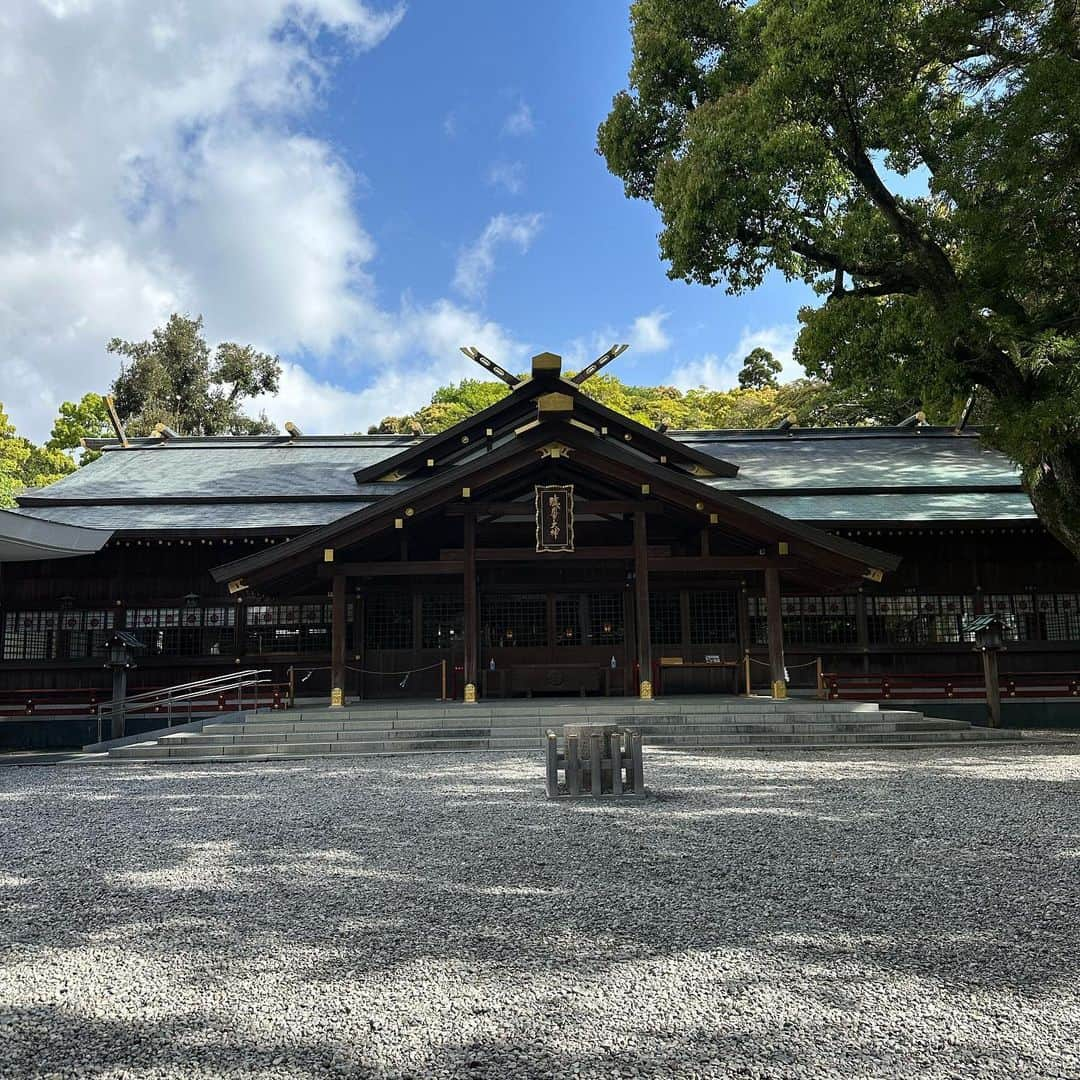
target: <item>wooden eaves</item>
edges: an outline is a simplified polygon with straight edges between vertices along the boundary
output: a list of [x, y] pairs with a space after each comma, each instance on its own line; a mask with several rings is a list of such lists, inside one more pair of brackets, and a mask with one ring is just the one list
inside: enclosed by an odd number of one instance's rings
[[598, 465], [597, 474], [633, 486], [650, 485], [651, 496], [701, 516], [703, 528], [713, 521], [764, 544], [785, 543], [793, 564], [799, 559], [848, 578], [878, 575], [895, 569], [900, 560], [895, 556], [834, 535], [755, 506], [736, 495], [717, 491], [688, 475], [648, 461], [610, 440], [605, 440], [564, 423], [541, 425], [475, 459], [420, 481], [403, 492], [397, 492], [332, 523], [309, 530], [290, 541], [214, 568], [211, 572], [217, 582], [231, 582], [242, 578], [249, 584], [282, 578], [310, 563], [320, 561], [326, 547], [344, 548], [392, 527], [396, 518], [407, 517], [413, 520], [429, 512], [442, 510], [450, 497], [456, 500], [465, 489], [474, 492], [484, 486], [540, 467], [539, 453], [554, 438], [572, 450], [572, 468], [588, 469], [590, 460]]

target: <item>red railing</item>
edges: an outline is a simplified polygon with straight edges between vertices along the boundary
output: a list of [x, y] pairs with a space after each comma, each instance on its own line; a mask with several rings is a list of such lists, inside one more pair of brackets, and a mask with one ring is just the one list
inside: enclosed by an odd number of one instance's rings
[[[877, 674], [826, 673], [821, 676], [828, 699], [880, 700], [901, 699], [985, 699], [985, 684], [982, 674], [974, 672], [950, 673]], [[1080, 698], [1080, 672], [1074, 671], [1003, 673], [999, 680], [1002, 698]]]
[[[107, 690], [92, 688], [62, 689], [0, 690], [0, 720], [33, 717], [91, 716], [96, 714], [98, 706], [109, 702], [111, 696]], [[270, 683], [247, 690], [239, 706], [233, 692], [208, 692], [205, 696], [184, 702], [183, 711], [199, 714], [260, 708], [282, 709], [288, 706], [289, 683]], [[156, 703], [141, 711], [163, 713], [167, 711], [166, 703]], [[163, 687], [137, 687], [132, 690], [139, 693], [167, 689]]]

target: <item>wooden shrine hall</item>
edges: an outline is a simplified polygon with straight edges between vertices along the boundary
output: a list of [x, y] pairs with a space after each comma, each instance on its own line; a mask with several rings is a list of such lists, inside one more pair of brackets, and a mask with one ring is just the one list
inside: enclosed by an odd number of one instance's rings
[[1039, 668], [1077, 650], [1080, 582], [1075, 563], [1038, 525], [1012, 463], [980, 444], [976, 432], [918, 428], [660, 432], [608, 409], [582, 392], [587, 379], [622, 351], [618, 345], [574, 377], [562, 374], [560, 357], [542, 352], [525, 378], [514, 377], [474, 349], [464, 351], [511, 389], [498, 403], [436, 435], [305, 436], [193, 437], [163, 431], [153, 438], [94, 441], [102, 457], [48, 488], [25, 493], [15, 511], [0, 512], [0, 615], [3, 625], [0, 689], [105, 685], [101, 651], [112, 630], [128, 631], [143, 643], [132, 687], [169, 685], [243, 666], [292, 673], [300, 693], [332, 699], [453, 696], [460, 700], [546, 694], [626, 695], [745, 692], [745, 658], [753, 659], [755, 691], [785, 696], [791, 671], [817, 655], [839, 671], [949, 670], [972, 652], [961, 626], [974, 612], [1000, 611], [1011, 619], [1011, 664]]
[[[573, 381], [561, 377], [561, 357], [545, 352], [533, 358], [532, 375], [503, 401], [443, 433], [356, 473], [358, 483], [415, 481], [407, 489], [279, 546], [214, 568], [211, 574], [235, 593], [251, 588], [298, 591], [329, 582], [332, 594], [331, 701], [342, 704], [347, 664], [346, 596], [366, 583], [390, 575], [459, 591], [462, 605], [463, 697], [476, 701], [483, 657], [487, 692], [612, 691], [621, 671], [618, 690], [649, 698], [654, 694], [650, 583], [704, 580], [729, 596], [741, 576], [756, 575], [765, 590], [772, 693], [785, 696], [780, 575], [804, 585], [828, 581], [838, 588], [862, 578], [877, 580], [899, 564], [896, 557], [777, 516], [704, 484], [704, 479], [737, 475], [737, 466], [711, 458], [597, 404], [580, 391], [589, 368]], [[489, 612], [481, 635], [480, 592], [489, 597]], [[734, 624], [717, 632], [716, 648], [733, 636]], [[585, 595], [626, 598], [599, 602], [596, 615]], [[506, 596], [502, 628], [492, 598]]]

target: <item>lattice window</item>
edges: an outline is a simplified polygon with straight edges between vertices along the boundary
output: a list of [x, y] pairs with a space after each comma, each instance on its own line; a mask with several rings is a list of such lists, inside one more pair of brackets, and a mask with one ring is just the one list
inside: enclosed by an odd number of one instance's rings
[[[856, 613], [857, 596], [803, 596], [785, 595], [780, 598], [784, 644], [801, 645], [853, 644], [858, 640]], [[767, 599], [762, 596], [748, 597], [749, 630], [752, 643], [760, 645], [768, 645]]]
[[[1040, 638], [1046, 640], [1080, 641], [1080, 596], [1073, 594], [1060, 594], [1056, 595], [1040, 595], [1034, 598]], [[1025, 596], [1015, 598], [1030, 601], [1033, 597]]]
[[464, 599], [461, 595], [445, 594], [429, 594], [422, 597], [422, 648], [450, 648], [455, 641], [462, 640], [464, 619]]
[[583, 644], [581, 611], [582, 599], [581, 595], [555, 596], [555, 623], [556, 645], [565, 647]]
[[623, 643], [625, 631], [623, 594], [617, 593], [594, 593], [589, 595], [589, 604], [591, 635], [591, 642], [596, 645], [618, 645]]
[[872, 643], [897, 645], [959, 643], [971, 638], [962, 633], [962, 625], [974, 616], [974, 600], [973, 596], [949, 595], [906, 594], [898, 596], [869, 596], [865, 598], [869, 638]]
[[131, 608], [126, 613], [126, 627], [137, 634], [150, 654], [174, 656], [208, 656], [234, 653], [236, 644], [236, 608], [232, 606], [196, 607]]
[[650, 592], [649, 598], [650, 616], [650, 640], [653, 645], [681, 645], [682, 641], [680, 595], [678, 591], [665, 591], [661, 592]]
[[372, 650], [409, 649], [413, 648], [413, 612], [411, 594], [404, 593], [377, 593], [369, 595], [366, 603], [365, 618], [365, 643], [367, 648]]
[[546, 598], [543, 594], [500, 595], [492, 594], [482, 597], [481, 607], [481, 637], [485, 647], [542, 647], [547, 645]]
[[[245, 611], [246, 633], [246, 651], [253, 655], [330, 652], [332, 636], [332, 604], [324, 602], [312, 603], [262, 604], [249, 604]], [[346, 604], [346, 636], [347, 648], [351, 646], [351, 631], [354, 607], [351, 601]]]
[[115, 613], [110, 610], [65, 610], [49, 611], [10, 612], [4, 617], [3, 660], [50, 660], [85, 659], [105, 655], [105, 643], [114, 624]]
[[56, 659], [58, 655], [59, 639], [58, 631], [61, 612], [54, 611], [33, 611], [29, 612], [10, 612], [5, 616], [4, 629], [3, 654], [5, 660], [39, 660]]
[[737, 641], [737, 627], [735, 603], [735, 594], [730, 591], [710, 591], [689, 593], [690, 639], [692, 645], [707, 645], [733, 643]]

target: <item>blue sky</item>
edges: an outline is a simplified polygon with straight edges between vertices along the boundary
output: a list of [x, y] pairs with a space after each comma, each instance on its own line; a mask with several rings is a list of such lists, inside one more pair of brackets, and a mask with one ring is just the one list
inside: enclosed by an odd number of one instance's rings
[[633, 344], [615, 368], [627, 381], [732, 386], [741, 355], [759, 343], [788, 358], [798, 309], [810, 291], [778, 279], [746, 297], [669, 281], [657, 254], [658, 217], [650, 205], [628, 201], [595, 150], [596, 128], [627, 76], [630, 43], [626, 0], [553, 0], [535, 5], [417, 0], [403, 7], [359, 0], [193, 0], [182, 7], [162, 0], [84, 0], [78, 5], [14, 0], [0, 53], [0, 88], [14, 105], [0, 121], [0, 137], [22, 151], [0, 179], [0, 399], [22, 431], [43, 438], [60, 401], [105, 388], [116, 366], [102, 346], [109, 337], [142, 338], [172, 310], [204, 313], [210, 340], [244, 340], [278, 352], [286, 365], [281, 396], [258, 403], [279, 423], [291, 418], [309, 431], [352, 430], [423, 403], [438, 383], [475, 372], [455, 347], [475, 343], [508, 367], [525, 368], [530, 353], [549, 348], [583, 364], [617, 340]]
[[[332, 141], [368, 183], [360, 206], [379, 249], [372, 269], [387, 297], [410, 290], [420, 296], [438, 296], [452, 279], [461, 250], [480, 236], [493, 215], [540, 215], [541, 224], [524, 255], [512, 245], [498, 247], [495, 268], [480, 299], [485, 311], [536, 347], [567, 350], [574, 341], [594, 346], [612, 332], [626, 335], [635, 318], [660, 312], [659, 326], [672, 345], [664, 351], [626, 353], [618, 368], [625, 377], [651, 381], [668, 378], [674, 366], [700, 361], [707, 353], [726, 357], [746, 334], [790, 326], [810, 291], [777, 279], [756, 293], [739, 298], [669, 280], [657, 253], [658, 215], [651, 205], [627, 199], [595, 150], [596, 130], [617, 90], [625, 86], [630, 59], [628, 4], [620, 0], [513, 5], [479, 0], [468, 4], [416, 3], [380, 49], [343, 63], [324, 112], [312, 119], [312, 131]], [[513, 133], [507, 130], [507, 119], [528, 117]]]

